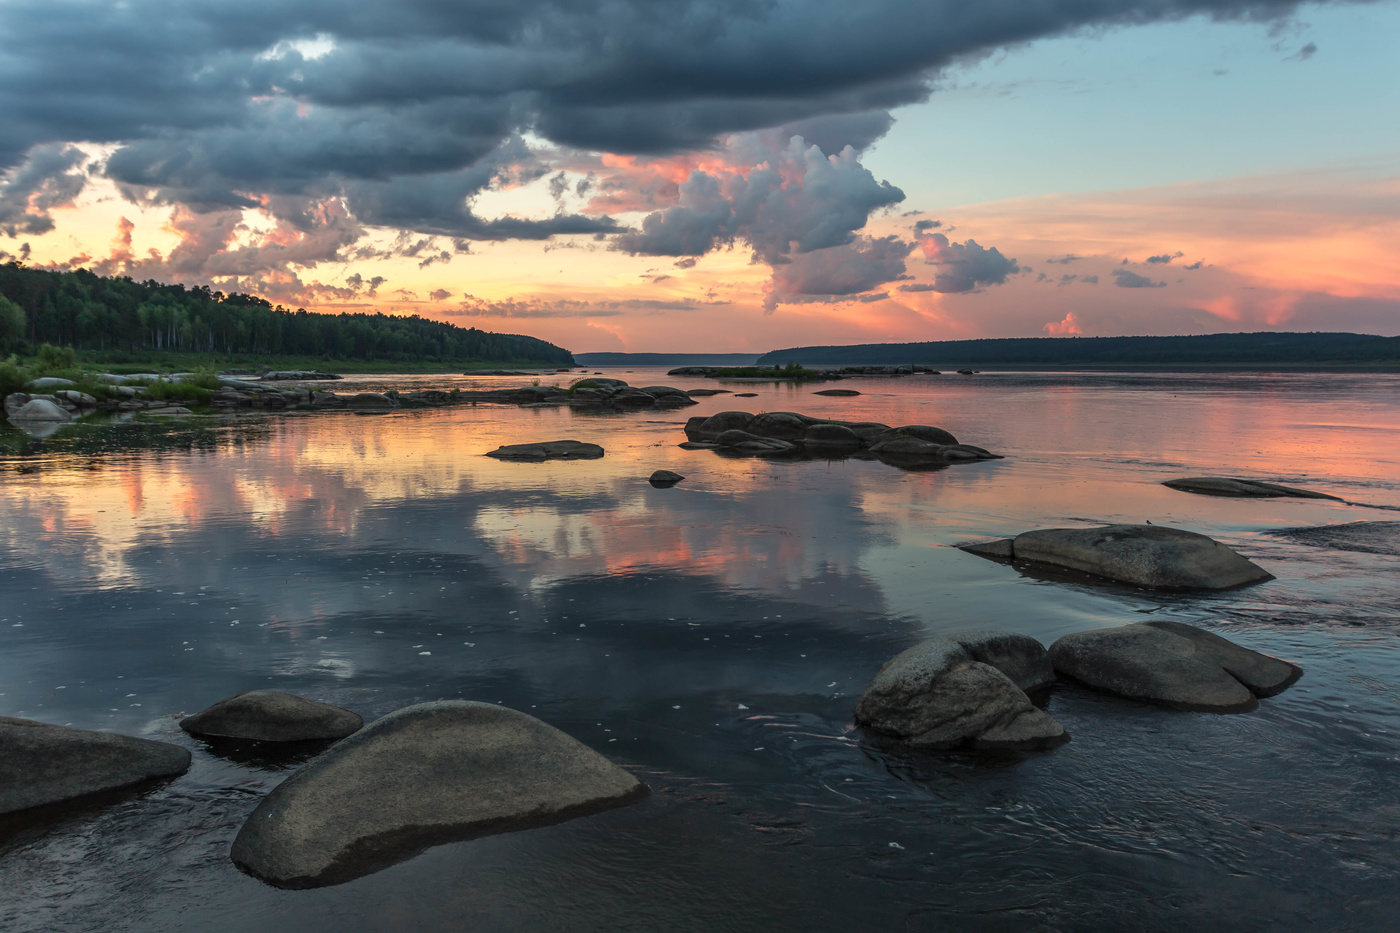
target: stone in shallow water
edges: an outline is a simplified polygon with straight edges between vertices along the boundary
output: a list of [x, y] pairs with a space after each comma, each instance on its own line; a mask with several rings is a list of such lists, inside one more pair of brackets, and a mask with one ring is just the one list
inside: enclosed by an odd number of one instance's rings
[[596, 752], [557, 729], [523, 713], [493, 704], [463, 701], [442, 701], [404, 708], [381, 719], [334, 746], [270, 793], [251, 814], [233, 843], [232, 858], [243, 869], [279, 887], [304, 888], [338, 883], [373, 872], [440, 843], [551, 824], [638, 801], [648, 793], [644, 784]]
[[76, 729], [16, 718], [0, 717], [0, 814], [71, 800], [82, 796], [131, 786], [153, 779], [181, 775], [189, 768], [191, 753], [178, 745], [101, 732]]
[[1338, 497], [1303, 489], [1247, 479], [1212, 477], [1193, 477], [1164, 481], [1163, 485], [1178, 490], [1207, 495], [1253, 498], [1276, 498], [1281, 497], [1323, 499], [1342, 501]]
[[850, 389], [827, 389], [814, 392], [815, 395], [835, 397], [847, 397], [858, 396], [861, 394], [859, 391]]
[[685, 477], [672, 471], [664, 470], [656, 470], [649, 478], [649, 482], [653, 487], [662, 488], [667, 488], [673, 486], [682, 481]]
[[523, 461], [600, 459], [605, 455], [604, 448], [595, 444], [579, 442], [574, 440], [559, 440], [553, 441], [501, 446], [485, 455], [504, 460]]
[[1368, 521], [1331, 525], [1285, 529], [1273, 533], [1278, 536], [1303, 545], [1348, 551], [1396, 556], [1400, 556], [1400, 522]]
[[274, 690], [252, 690], [220, 701], [200, 712], [182, 719], [179, 726], [194, 735], [276, 742], [291, 742], [338, 739], [351, 735], [362, 727], [363, 721], [359, 715], [342, 708]]
[[1034, 560], [1148, 588], [1221, 590], [1272, 579], [1274, 576], [1223, 544], [1196, 533], [1159, 525], [1118, 524], [1084, 529], [1048, 529], [1025, 532], [1011, 539], [1009, 555], [1004, 542], [983, 542], [963, 546], [964, 550], [994, 559]]
[[1032, 703], [1025, 691], [1053, 683], [1054, 675], [1044, 647], [1030, 637], [1004, 632], [974, 632], [932, 639], [910, 648], [885, 664], [859, 699], [855, 720], [867, 729], [914, 747], [944, 749], [967, 745], [986, 749], [1047, 748], [1069, 740], [1062, 726]]
[[1091, 687], [1120, 696], [1157, 703], [1181, 709], [1226, 712], [1248, 711], [1257, 705], [1256, 697], [1272, 697], [1294, 683], [1303, 673], [1297, 665], [1245, 648], [1210, 632], [1183, 623], [1159, 620], [1063, 636], [1048, 649], [1056, 672]]
[[14, 411], [8, 414], [9, 420], [17, 422], [67, 422], [72, 420], [72, 415], [53, 401], [46, 399], [32, 399]]

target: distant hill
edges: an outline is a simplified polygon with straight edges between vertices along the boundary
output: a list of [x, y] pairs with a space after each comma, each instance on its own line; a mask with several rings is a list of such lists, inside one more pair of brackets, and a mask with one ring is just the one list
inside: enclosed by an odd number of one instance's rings
[[393, 316], [380, 313], [328, 314], [276, 307], [261, 297], [119, 277], [102, 277], [84, 269], [68, 272], [31, 268], [12, 262], [0, 266], [0, 356], [12, 351], [28, 354], [43, 344], [69, 347], [108, 359], [143, 358], [153, 353], [199, 354], [212, 358], [248, 354], [334, 360], [464, 363], [490, 362], [573, 366], [569, 351], [534, 337], [493, 333], [414, 316]]
[[592, 352], [575, 354], [574, 358], [580, 366], [613, 366], [626, 365], [649, 366], [672, 366], [695, 365], [730, 366], [752, 365], [758, 358], [757, 354], [655, 353]]
[[1400, 370], [1400, 338], [1346, 333], [1293, 333], [1261, 332], [1188, 336], [1080, 337], [1005, 338], [914, 343], [799, 347], [772, 351], [759, 358], [758, 365], [780, 365], [793, 362], [808, 366], [917, 363], [944, 368], [1058, 368], [1107, 369], [1145, 367], [1243, 369], [1297, 368], [1356, 368]]

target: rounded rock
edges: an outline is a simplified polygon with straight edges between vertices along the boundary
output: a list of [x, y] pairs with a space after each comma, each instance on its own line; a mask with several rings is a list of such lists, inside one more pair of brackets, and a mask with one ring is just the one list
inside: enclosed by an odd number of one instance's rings
[[218, 702], [204, 710], [180, 720], [180, 728], [189, 733], [202, 736], [276, 742], [288, 742], [343, 739], [363, 727], [363, 718], [349, 710], [275, 690], [263, 689], [244, 692]]

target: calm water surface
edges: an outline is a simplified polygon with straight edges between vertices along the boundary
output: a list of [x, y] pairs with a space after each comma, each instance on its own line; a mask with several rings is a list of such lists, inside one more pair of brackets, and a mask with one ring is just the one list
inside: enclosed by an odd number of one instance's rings
[[[1158, 485], [1176, 475], [1227, 474], [1296, 483], [1361, 502], [1400, 506], [1400, 378], [1386, 375], [984, 375], [850, 381], [863, 396], [823, 399], [811, 387], [733, 386], [757, 399], [712, 398], [681, 411], [602, 416], [485, 405], [369, 416], [341, 413], [196, 419], [182, 425], [77, 427], [38, 444], [0, 426], [0, 714], [149, 736], [191, 748], [191, 772], [157, 790], [39, 824], [10, 822], [0, 840], [0, 928], [9, 931], [982, 930], [1391, 929], [1400, 910], [1400, 641], [1400, 557], [1308, 547], [1270, 533], [1280, 528], [1400, 517], [1332, 502], [1227, 500], [1188, 495]], [[271, 686], [352, 708], [368, 718], [439, 697], [502, 702], [553, 723], [643, 777], [656, 793], [640, 805], [552, 827], [439, 847], [390, 869], [334, 888], [285, 893], [238, 872], [227, 852], [240, 823], [289, 766], [210, 747], [178, 730], [178, 717], [238, 691]], [[1074, 741], [1050, 752], [991, 759], [964, 755], [888, 756], [865, 746], [850, 724], [856, 697], [886, 658], [928, 636], [973, 627], [1009, 628], [1044, 640], [1146, 616], [1199, 624], [1306, 668], [1301, 683], [1248, 715], [1167, 712], [1060, 686], [1049, 704]], [[1278, 576], [1277, 582], [1196, 597], [1035, 579], [949, 547], [962, 540], [1068, 523], [1150, 519], [1222, 538]], [[939, 425], [1008, 459], [917, 473], [865, 461], [777, 463], [678, 450], [686, 417], [736, 408]], [[566, 437], [603, 444], [602, 461], [512, 465], [481, 456], [499, 444]], [[364, 377], [335, 387], [471, 386], [492, 378]], [[633, 384], [714, 385], [653, 370], [612, 371]], [[688, 477], [672, 490], [651, 489], [645, 477], [661, 467]]]

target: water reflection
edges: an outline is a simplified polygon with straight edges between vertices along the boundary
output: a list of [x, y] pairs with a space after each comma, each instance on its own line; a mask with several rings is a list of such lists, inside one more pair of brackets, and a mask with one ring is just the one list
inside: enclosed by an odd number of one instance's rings
[[[868, 380], [856, 398], [824, 399], [803, 388], [755, 386], [755, 400], [712, 398], [680, 413], [600, 419], [487, 405], [361, 418], [333, 413], [106, 427], [59, 435], [0, 461], [0, 714], [159, 736], [196, 751], [191, 775], [149, 795], [0, 846], [0, 927], [32, 929], [176, 929], [197, 921], [210, 929], [424, 928], [535, 929], [568, 915], [579, 929], [742, 929], [907, 928], [995, 915], [1039, 927], [1176, 928], [1238, 909], [1242, 928], [1385, 914], [1397, 862], [1382, 814], [1400, 788], [1394, 768], [1400, 701], [1392, 686], [1400, 599], [1393, 556], [1300, 546], [1267, 530], [1383, 516], [1330, 502], [1192, 497], [1157, 485], [1170, 476], [1224, 473], [1290, 481], [1349, 498], [1400, 504], [1400, 412], [1393, 377], [987, 377], [950, 381]], [[284, 765], [207, 746], [178, 732], [177, 715], [256, 686], [274, 686], [376, 716], [416, 701], [458, 697], [501, 702], [537, 714], [642, 774], [659, 794], [635, 808], [548, 829], [444, 848], [327, 894], [274, 892], [237, 873], [225, 858], [234, 831]], [[930, 632], [1005, 627], [1049, 641], [1065, 632], [1137, 619], [1140, 611], [1206, 624], [1305, 666], [1305, 681], [1248, 717], [1173, 715], [1063, 687], [1049, 701], [1075, 741], [1053, 753], [992, 762], [959, 756], [908, 758], [865, 746], [849, 728], [854, 698], [884, 660]], [[948, 546], [961, 540], [1076, 520], [1144, 520], [1204, 530], [1239, 547], [1280, 579], [1242, 592], [1193, 597], [1036, 581]], [[745, 406], [942, 427], [1010, 458], [915, 474], [870, 461], [776, 463], [677, 450], [685, 417]], [[602, 443], [603, 461], [520, 465], [481, 456], [500, 444], [557, 437]], [[671, 490], [646, 483], [655, 468], [688, 477]], [[674, 381], [655, 373], [616, 374], [642, 385]]]

